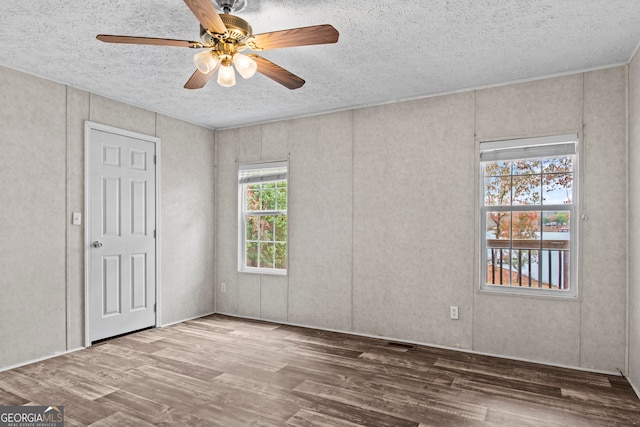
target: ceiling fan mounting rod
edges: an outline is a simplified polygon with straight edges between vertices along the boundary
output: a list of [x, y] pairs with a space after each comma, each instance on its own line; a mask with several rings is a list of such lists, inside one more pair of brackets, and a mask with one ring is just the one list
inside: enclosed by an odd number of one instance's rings
[[224, 13], [227, 14], [238, 12], [242, 11], [246, 6], [246, 0], [214, 0], [215, 5]]

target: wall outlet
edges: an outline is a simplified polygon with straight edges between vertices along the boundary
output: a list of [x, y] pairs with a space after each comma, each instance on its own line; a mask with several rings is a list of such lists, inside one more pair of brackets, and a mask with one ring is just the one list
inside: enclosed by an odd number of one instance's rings
[[453, 320], [458, 320], [459, 318], [458, 306], [450, 306], [450, 318]]
[[81, 212], [73, 212], [72, 215], [72, 225], [81, 225], [82, 223], [82, 216]]
[[221, 290], [222, 292], [226, 292], [226, 284], [227, 283], [223, 282], [221, 284]]

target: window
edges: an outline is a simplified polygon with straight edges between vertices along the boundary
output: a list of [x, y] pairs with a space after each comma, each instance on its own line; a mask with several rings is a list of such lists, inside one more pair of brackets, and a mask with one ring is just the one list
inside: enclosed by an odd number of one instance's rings
[[576, 220], [576, 135], [557, 136], [503, 141], [480, 142], [481, 187], [482, 195], [481, 220], [481, 289], [534, 294], [576, 296], [575, 274]]
[[266, 163], [240, 165], [239, 169], [240, 215], [239, 239], [240, 243], [239, 264], [239, 270], [243, 272], [250, 272], [276, 274], [287, 274], [287, 161]]

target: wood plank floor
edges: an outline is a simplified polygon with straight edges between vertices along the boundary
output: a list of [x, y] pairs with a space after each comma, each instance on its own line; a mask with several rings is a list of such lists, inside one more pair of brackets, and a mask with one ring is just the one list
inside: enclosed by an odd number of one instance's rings
[[119, 426], [332, 426], [510, 426], [640, 426], [640, 402], [624, 378], [507, 360], [421, 346], [405, 346], [380, 340], [214, 315], [160, 329], [152, 329], [102, 342], [87, 349], [8, 371], [0, 372], [0, 405], [64, 405], [66, 425]]

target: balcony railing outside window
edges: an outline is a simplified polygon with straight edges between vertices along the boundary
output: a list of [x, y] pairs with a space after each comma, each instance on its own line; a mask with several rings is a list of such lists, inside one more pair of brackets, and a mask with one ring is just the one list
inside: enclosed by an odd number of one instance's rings
[[516, 287], [524, 287], [545, 289], [564, 290], [569, 289], [570, 259], [570, 242], [566, 240], [514, 240], [486, 239], [487, 253], [487, 284]]

